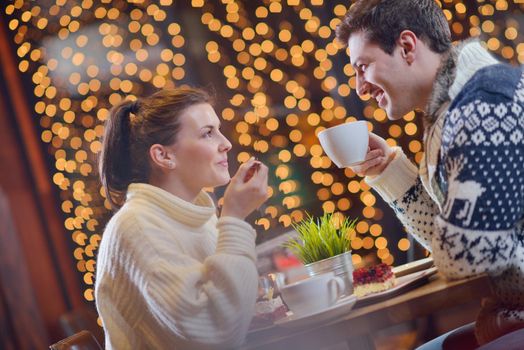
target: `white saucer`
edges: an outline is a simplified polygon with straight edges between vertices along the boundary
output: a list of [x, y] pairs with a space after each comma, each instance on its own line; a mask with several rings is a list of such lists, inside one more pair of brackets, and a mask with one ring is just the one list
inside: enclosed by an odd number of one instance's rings
[[312, 313], [301, 315], [295, 315], [292, 313], [284, 318], [275, 321], [275, 325], [276, 325], [288, 328], [297, 328], [337, 318], [347, 314], [353, 307], [357, 300], [356, 295], [349, 295], [351, 296], [344, 297], [339, 300], [332, 306], [326, 309]]

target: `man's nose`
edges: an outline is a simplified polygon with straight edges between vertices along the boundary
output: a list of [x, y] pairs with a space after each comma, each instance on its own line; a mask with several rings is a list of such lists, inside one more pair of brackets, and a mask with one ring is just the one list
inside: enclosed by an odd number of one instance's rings
[[357, 78], [356, 83], [357, 81], [356, 87], [356, 91], [359, 96], [362, 96], [368, 94], [370, 89], [370, 84], [361, 76], [357, 76]]

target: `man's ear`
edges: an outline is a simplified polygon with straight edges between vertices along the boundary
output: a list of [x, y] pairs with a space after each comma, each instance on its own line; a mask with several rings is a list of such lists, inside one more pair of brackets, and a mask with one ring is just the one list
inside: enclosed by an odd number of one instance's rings
[[410, 65], [413, 63], [416, 57], [416, 53], [418, 42], [418, 38], [416, 34], [409, 30], [405, 30], [400, 33], [397, 43], [400, 47], [401, 51], [401, 55], [406, 61]]
[[153, 144], [149, 150], [150, 157], [152, 162], [158, 166], [159, 168], [168, 170], [170, 169], [174, 169], [176, 166], [175, 158], [175, 154], [167, 147], [163, 145], [157, 144]]

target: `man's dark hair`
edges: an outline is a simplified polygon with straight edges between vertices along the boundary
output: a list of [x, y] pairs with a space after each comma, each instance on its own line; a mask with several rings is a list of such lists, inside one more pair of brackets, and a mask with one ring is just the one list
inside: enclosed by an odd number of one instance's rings
[[357, 0], [350, 8], [337, 29], [336, 34], [339, 41], [346, 46], [352, 33], [362, 31], [370, 41], [376, 43], [388, 54], [392, 54], [400, 33], [404, 30], [411, 30], [436, 53], [443, 53], [451, 47], [451, 35], [449, 26], [442, 10], [437, 4], [435, 0]]

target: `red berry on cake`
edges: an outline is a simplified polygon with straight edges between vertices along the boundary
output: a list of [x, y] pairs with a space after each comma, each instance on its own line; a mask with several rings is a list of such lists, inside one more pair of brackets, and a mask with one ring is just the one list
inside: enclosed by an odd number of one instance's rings
[[369, 294], [383, 291], [393, 287], [395, 284], [395, 277], [390, 266], [386, 264], [382, 263], [381, 264], [366, 268], [360, 268], [354, 271], [353, 272], [353, 276], [354, 294], [358, 297], [362, 297]]

